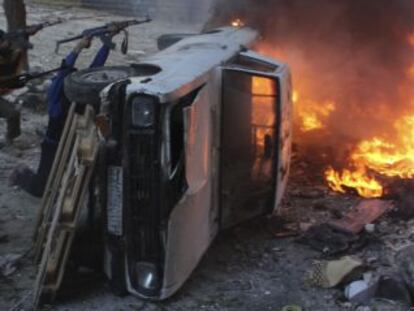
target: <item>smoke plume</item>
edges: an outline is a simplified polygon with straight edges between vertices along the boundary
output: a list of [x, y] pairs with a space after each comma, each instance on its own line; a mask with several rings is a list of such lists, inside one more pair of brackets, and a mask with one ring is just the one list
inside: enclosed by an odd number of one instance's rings
[[325, 129], [336, 138], [356, 140], [391, 131], [393, 120], [403, 113], [414, 112], [412, 92], [413, 79], [409, 77], [409, 71], [414, 62], [414, 49], [410, 44], [409, 35], [414, 33], [414, 1], [407, 0], [243, 0], [222, 0], [217, 3], [212, 19], [208, 24], [208, 28], [230, 23], [233, 18], [240, 18], [247, 25], [259, 30], [263, 38], [262, 43], [258, 49], [289, 63], [292, 69], [295, 88], [299, 91], [299, 101], [296, 109], [303, 109], [304, 102], [300, 100], [305, 98], [323, 105], [327, 102], [334, 102], [336, 108], [325, 122]]

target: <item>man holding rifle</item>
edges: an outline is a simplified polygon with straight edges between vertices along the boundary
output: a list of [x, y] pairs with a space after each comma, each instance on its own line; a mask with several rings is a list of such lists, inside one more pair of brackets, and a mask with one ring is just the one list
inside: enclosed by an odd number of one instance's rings
[[[11, 42], [5, 38], [6, 33], [0, 30], [0, 78], [11, 77], [20, 74], [24, 68], [24, 50], [13, 46]], [[20, 125], [20, 112], [16, 109], [14, 105], [1, 97], [0, 98], [0, 118], [7, 118], [7, 126], [6, 141], [9, 145], [13, 140], [13, 139], [19, 136], [21, 132]], [[0, 97], [7, 94], [11, 91], [6, 88], [0, 88]]]
[[[89, 36], [84, 36], [77, 45], [67, 56], [64, 62], [64, 66], [53, 79], [48, 91], [48, 110], [49, 120], [48, 122], [46, 136], [41, 145], [41, 153], [39, 165], [36, 174], [27, 167], [17, 168], [13, 173], [10, 179], [12, 184], [17, 185], [30, 194], [36, 197], [42, 197], [49, 173], [51, 169], [65, 123], [70, 104], [64, 93], [64, 81], [67, 76], [75, 70], [75, 63], [82, 50], [90, 48], [93, 37]], [[111, 32], [107, 34], [102, 46], [91, 63], [90, 68], [94, 68], [104, 66], [106, 62], [112, 47], [112, 37], [118, 33], [120, 29], [114, 27]]]
[[[29, 38], [44, 28], [59, 24], [63, 21], [59, 20], [54, 22], [47, 22], [30, 26], [10, 32], [5, 32], [0, 29], [0, 81], [10, 79], [19, 75], [26, 69], [26, 50], [32, 48], [32, 46], [29, 41]], [[20, 113], [13, 104], [1, 97], [2, 96], [8, 94], [13, 89], [22, 87], [24, 85], [19, 85], [15, 87], [7, 85], [0, 85], [0, 118], [7, 118], [7, 124], [6, 143], [11, 144], [14, 139], [19, 136], [21, 132], [20, 123]]]

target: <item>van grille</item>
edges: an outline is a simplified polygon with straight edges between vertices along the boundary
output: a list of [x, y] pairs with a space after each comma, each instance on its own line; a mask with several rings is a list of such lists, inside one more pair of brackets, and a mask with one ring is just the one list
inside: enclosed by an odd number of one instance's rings
[[139, 260], [150, 260], [159, 259], [160, 252], [159, 243], [159, 197], [157, 193], [157, 184], [159, 173], [159, 167], [157, 159], [158, 149], [155, 131], [145, 131], [147, 132], [130, 133], [129, 147], [129, 151], [128, 155], [129, 159], [129, 197], [130, 211], [132, 218], [132, 223], [134, 234], [133, 233], [134, 248], [138, 253]]

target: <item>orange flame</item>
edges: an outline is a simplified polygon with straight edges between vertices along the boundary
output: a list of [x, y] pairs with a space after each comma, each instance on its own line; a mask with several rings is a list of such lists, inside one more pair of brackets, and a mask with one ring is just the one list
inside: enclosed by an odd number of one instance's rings
[[252, 92], [253, 96], [252, 101], [253, 101], [252, 112], [252, 122], [255, 127], [255, 138], [259, 146], [264, 146], [265, 136], [268, 135], [272, 136], [275, 121], [274, 114], [275, 105], [276, 87], [274, 81], [270, 79], [262, 77], [252, 77]]
[[378, 197], [382, 195], [382, 187], [378, 181], [374, 178], [369, 177], [367, 173], [368, 169], [389, 177], [414, 178], [414, 115], [410, 115], [402, 118], [395, 123], [396, 137], [393, 141], [376, 137], [370, 140], [361, 141], [356, 147], [350, 157], [350, 161], [357, 169], [352, 171], [344, 169], [340, 174], [331, 168], [326, 169], [325, 175], [329, 185], [335, 191], [343, 192], [344, 187], [355, 188], [362, 197]]
[[[384, 192], [384, 187], [379, 177], [383, 176], [405, 178], [414, 178], [414, 94], [412, 90], [412, 83], [414, 79], [414, 64], [407, 67], [407, 80], [399, 86], [402, 94], [401, 98], [407, 101], [406, 110], [400, 112], [389, 109], [391, 104], [376, 102], [376, 111], [366, 111], [362, 108], [354, 113], [372, 113], [376, 120], [389, 117], [395, 118], [395, 114], [391, 116], [390, 112], [405, 114], [405, 116], [398, 118], [394, 125], [394, 130], [388, 131], [387, 135], [376, 133], [366, 133], [368, 138], [362, 140], [354, 146], [345, 168], [341, 170], [336, 170], [329, 166], [325, 172], [325, 179], [332, 190], [343, 193], [352, 188], [362, 197], [381, 197]], [[334, 119], [330, 120], [333, 113], [337, 111], [337, 103], [329, 98], [323, 99], [323, 95], [316, 89], [311, 88], [305, 64], [293, 56], [287, 53], [291, 52], [276, 47], [270, 43], [262, 42], [257, 48], [258, 52], [274, 57], [286, 58], [293, 60], [291, 64], [295, 89], [292, 95], [292, 100], [295, 106], [295, 120], [302, 132], [314, 131], [324, 129], [332, 125]], [[414, 32], [407, 37], [407, 43], [414, 47]], [[373, 106], [361, 104], [357, 107]], [[384, 128], [377, 127], [382, 132]], [[336, 117], [340, 117], [337, 113]]]
[[243, 21], [239, 18], [234, 19], [231, 23], [231, 25], [234, 27], [240, 28], [244, 26], [245, 25]]
[[408, 37], [408, 41], [411, 46], [414, 47], [414, 33], [413, 33]]
[[[295, 105], [295, 109], [299, 123], [300, 131], [306, 132], [326, 128], [326, 122], [331, 114], [336, 110], [336, 102], [329, 100], [319, 101], [310, 96], [311, 91], [304, 85], [302, 80], [299, 80], [301, 76], [294, 73], [293, 71], [293, 77], [295, 89], [292, 95], [292, 101]], [[272, 45], [263, 42], [255, 49], [260, 53], [276, 58], [283, 57], [283, 51], [277, 49]]]
[[301, 130], [305, 132], [325, 128], [325, 122], [328, 118], [331, 113], [336, 110], [336, 104], [332, 101], [326, 101], [322, 103], [317, 102], [309, 99], [302, 100], [298, 96], [296, 101], [298, 109], [298, 114], [301, 122], [300, 125]]
[[379, 182], [374, 178], [368, 176], [366, 170], [364, 166], [361, 166], [352, 171], [345, 169], [340, 173], [336, 172], [331, 166], [325, 172], [325, 176], [331, 189], [338, 192], [345, 193], [347, 188], [353, 188], [357, 191], [359, 195], [366, 198], [370, 198], [381, 197], [383, 194], [383, 188]]

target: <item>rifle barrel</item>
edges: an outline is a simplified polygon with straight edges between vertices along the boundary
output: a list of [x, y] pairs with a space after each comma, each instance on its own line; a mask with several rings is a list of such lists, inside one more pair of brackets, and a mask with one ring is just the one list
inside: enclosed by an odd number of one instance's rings
[[56, 46], [55, 52], [57, 53], [59, 49], [60, 45], [74, 41], [79, 40], [86, 36], [95, 37], [102, 37], [110, 33], [111, 30], [110, 27], [116, 27], [120, 30], [123, 30], [128, 27], [145, 23], [151, 22], [153, 20], [148, 17], [143, 20], [132, 19], [134, 20], [118, 21], [112, 22], [100, 27], [97, 27], [84, 30], [80, 35], [74, 36], [66, 39], [58, 40]]
[[82, 34], [83, 35], [79, 35], [64, 39], [60, 40], [57, 41], [58, 45], [70, 42], [81, 39], [85, 36]]
[[55, 72], [65, 69], [69, 68], [63, 63], [60, 67], [49, 70], [39, 73], [36, 74], [26, 73], [16, 76], [13, 77], [0, 79], [0, 88], [13, 89], [24, 87], [26, 84], [28, 82], [35, 79], [41, 78]]

